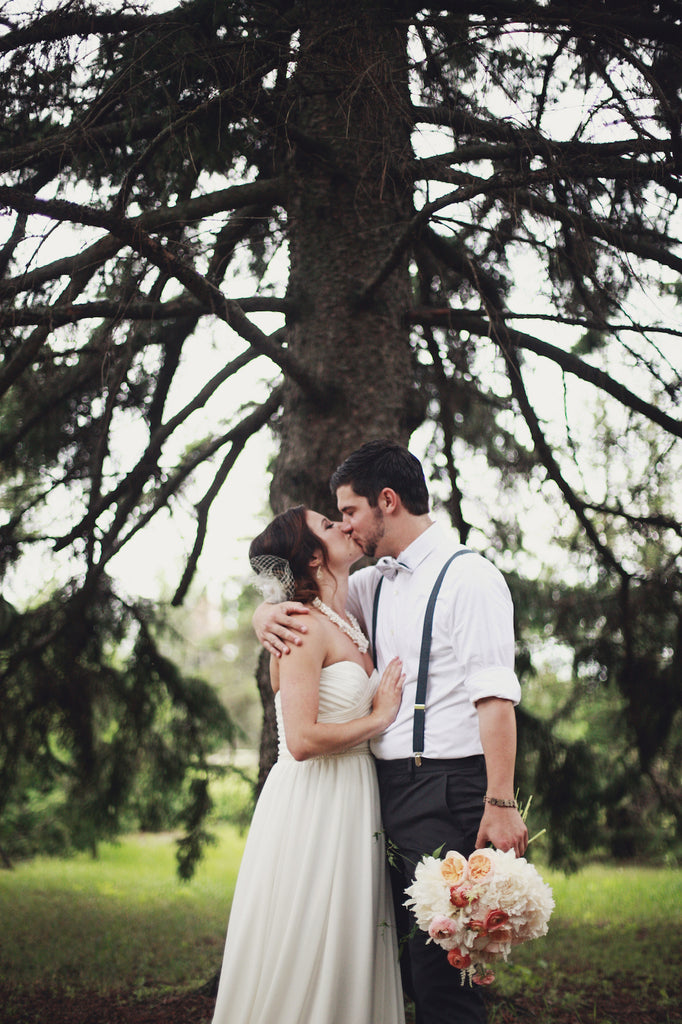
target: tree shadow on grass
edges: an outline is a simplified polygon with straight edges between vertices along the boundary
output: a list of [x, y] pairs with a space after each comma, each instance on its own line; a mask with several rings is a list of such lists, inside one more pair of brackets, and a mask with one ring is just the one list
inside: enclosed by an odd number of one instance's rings
[[[200, 990], [177, 994], [148, 996], [136, 999], [124, 993], [113, 995], [60, 992], [49, 989], [21, 992], [0, 984], [0, 1024], [211, 1024], [215, 999]], [[671, 1024], [682, 1024], [682, 983], [679, 978], [671, 978], [670, 992], [651, 994], [652, 1000], [642, 1003], [641, 992], [626, 988], [608, 991], [597, 985], [593, 988], [585, 988], [576, 976], [574, 988], [559, 992], [550, 984], [541, 990], [511, 998], [496, 994], [494, 990], [485, 992], [490, 1024], [517, 1024], [534, 1020], [541, 1024]], [[414, 1024], [413, 1008], [407, 1007], [407, 1024]]]

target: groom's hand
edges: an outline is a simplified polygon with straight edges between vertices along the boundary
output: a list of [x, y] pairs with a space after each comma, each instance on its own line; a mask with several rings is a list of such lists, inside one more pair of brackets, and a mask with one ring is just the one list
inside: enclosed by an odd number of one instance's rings
[[290, 652], [290, 645], [301, 646], [302, 640], [299, 634], [307, 632], [307, 625], [290, 621], [290, 616], [308, 614], [308, 606], [299, 602], [286, 602], [275, 604], [264, 602], [256, 608], [252, 618], [252, 624], [258, 640], [268, 652], [278, 658]]
[[509, 808], [498, 808], [486, 803], [476, 842], [476, 849], [484, 848], [489, 842], [496, 848], [504, 852], [513, 849], [517, 857], [523, 856], [527, 850], [528, 842], [528, 830], [518, 810]]

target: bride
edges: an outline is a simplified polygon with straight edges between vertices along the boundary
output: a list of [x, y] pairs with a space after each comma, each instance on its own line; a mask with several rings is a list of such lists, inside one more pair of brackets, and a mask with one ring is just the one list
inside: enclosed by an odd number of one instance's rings
[[306, 620], [308, 640], [285, 659], [271, 659], [270, 670], [278, 723], [279, 755], [257, 803], [243, 856], [231, 911], [213, 1024], [403, 1024], [405, 1016], [374, 766], [367, 742], [394, 721], [400, 703], [403, 678], [400, 661], [393, 659], [380, 680], [372, 669], [367, 640], [354, 620], [344, 612], [350, 566], [362, 556], [361, 548], [336, 523], [299, 505], [278, 516], [250, 545], [250, 561], [273, 600], [294, 599], [311, 605]]

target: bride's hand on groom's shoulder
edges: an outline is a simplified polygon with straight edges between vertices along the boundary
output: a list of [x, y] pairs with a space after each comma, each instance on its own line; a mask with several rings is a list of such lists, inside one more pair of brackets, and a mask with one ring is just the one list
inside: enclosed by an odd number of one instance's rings
[[264, 602], [257, 607], [252, 618], [252, 625], [258, 640], [265, 649], [272, 655], [279, 658], [284, 654], [290, 653], [290, 646], [299, 646], [302, 642], [300, 634], [306, 634], [307, 626], [303, 623], [292, 620], [290, 616], [307, 615], [309, 610], [307, 605], [298, 602], [290, 601], [277, 604], [272, 604]]

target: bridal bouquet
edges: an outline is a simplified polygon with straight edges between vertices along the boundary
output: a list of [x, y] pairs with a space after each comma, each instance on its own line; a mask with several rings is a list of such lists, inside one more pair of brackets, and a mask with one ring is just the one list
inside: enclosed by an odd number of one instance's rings
[[417, 865], [414, 883], [405, 890], [409, 898], [404, 905], [413, 911], [420, 929], [428, 932], [430, 939], [447, 951], [448, 961], [473, 983], [488, 985], [495, 979], [489, 964], [507, 959], [513, 946], [546, 934], [554, 902], [551, 889], [542, 879], [533, 865], [515, 856], [514, 851], [503, 852], [495, 849], [476, 850], [467, 860], [459, 852], [449, 851], [444, 860], [427, 856]]

